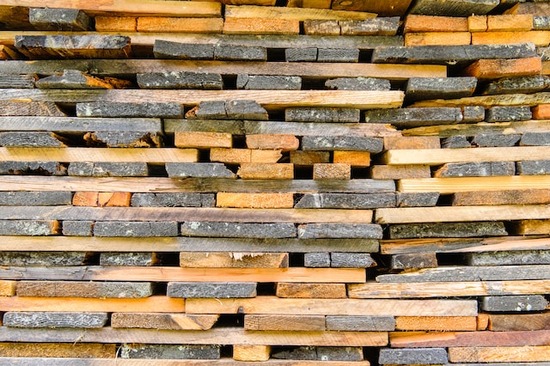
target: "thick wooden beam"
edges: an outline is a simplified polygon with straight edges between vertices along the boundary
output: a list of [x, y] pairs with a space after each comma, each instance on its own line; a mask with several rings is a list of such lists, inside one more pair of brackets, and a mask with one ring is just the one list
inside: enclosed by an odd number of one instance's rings
[[380, 224], [401, 223], [449, 222], [500, 220], [544, 219], [550, 219], [550, 207], [546, 205], [532, 205], [518, 206], [505, 205], [501, 206], [455, 206], [451, 207], [403, 208], [382, 208], [376, 210], [376, 214], [375, 221]]
[[70, 103], [87, 102], [116, 102], [133, 103], [178, 102], [188, 106], [194, 106], [204, 101], [227, 100], [254, 100], [267, 109], [281, 109], [291, 107], [314, 107], [319, 106], [367, 109], [380, 108], [397, 108], [401, 106], [405, 95], [402, 91], [354, 91], [332, 90], [279, 90], [275, 91], [255, 90], [138, 90], [71, 90], [5, 89], [1, 95], [0, 100], [25, 99], [32, 101], [44, 101]]
[[[154, 281], [162, 282], [173, 281], [198, 282], [215, 282], [222, 278], [226, 281], [240, 282], [244, 281], [255, 282], [299, 282], [321, 283], [326, 282], [326, 278], [331, 278], [332, 282], [351, 283], [359, 283], [364, 281], [365, 275], [364, 269], [318, 268], [265, 268], [261, 269], [253, 268], [229, 268], [217, 269], [166, 267], [142, 267], [120, 266], [105, 267], [97, 266], [84, 266], [75, 268], [67, 267], [4, 267], [4, 271], [0, 274], [0, 278], [12, 278], [34, 280], [70, 280], [76, 278], [85, 281], [91, 280], [106, 281]], [[142, 311], [156, 311], [152, 309]], [[52, 300], [56, 298], [44, 298]]]

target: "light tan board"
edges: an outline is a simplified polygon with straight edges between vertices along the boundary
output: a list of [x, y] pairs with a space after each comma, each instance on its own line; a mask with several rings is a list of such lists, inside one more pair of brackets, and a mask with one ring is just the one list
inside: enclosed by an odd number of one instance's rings
[[397, 208], [399, 209], [385, 208], [376, 210], [376, 216], [375, 221], [380, 224], [399, 223], [452, 222], [487, 221], [534, 219], [550, 219], [550, 206], [546, 205], [506, 206], [465, 206], [443, 207], [415, 208]]

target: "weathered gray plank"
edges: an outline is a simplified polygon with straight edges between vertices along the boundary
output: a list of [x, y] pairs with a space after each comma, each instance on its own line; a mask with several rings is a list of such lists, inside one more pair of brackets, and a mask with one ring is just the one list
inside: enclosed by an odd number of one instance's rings
[[148, 266], [157, 265], [158, 261], [155, 253], [147, 252], [126, 252], [122, 253], [116, 252], [104, 252], [100, 254], [100, 259], [99, 263], [103, 266]]
[[205, 194], [189, 192], [176, 192], [174, 193], [136, 193], [132, 195], [131, 206], [136, 207], [215, 207], [215, 194]]
[[29, 8], [29, 22], [38, 30], [67, 31], [86, 31], [90, 29], [91, 25], [90, 17], [85, 13], [77, 9], [47, 8]]
[[550, 174], [550, 160], [535, 160], [533, 161], [525, 161], [517, 162], [517, 170], [518, 174], [523, 175], [546, 175]]
[[345, 238], [382, 239], [382, 229], [380, 225], [372, 224], [332, 224], [326, 223], [324, 224], [303, 224], [298, 226], [298, 237], [301, 239], [315, 239], [338, 238]]
[[235, 174], [222, 163], [166, 163], [165, 165], [169, 178], [189, 178], [187, 177], [196, 178], [236, 178]]
[[326, 317], [326, 324], [327, 330], [344, 331], [391, 331], [395, 330], [395, 318], [390, 316], [336, 316], [330, 315]]
[[340, 208], [344, 209], [348, 208], [355, 209], [369, 209], [381, 207], [396, 207], [396, 201], [395, 194], [391, 193], [369, 194], [352, 194], [330, 193], [319, 193], [317, 194], [306, 194], [297, 201], [294, 208]]
[[523, 280], [550, 279], [550, 272], [546, 272], [550, 269], [549, 265], [518, 265], [516, 266], [487, 266], [467, 267], [469, 266], [442, 267], [430, 269], [426, 269], [400, 274], [378, 275], [375, 281], [385, 283], [432, 282], [458, 282], [481, 281], [518, 280]]
[[368, 268], [377, 266], [376, 261], [372, 258], [370, 254], [366, 253], [352, 253], [333, 252], [331, 255], [331, 268]]
[[537, 75], [533, 76], [506, 78], [490, 81], [484, 89], [483, 94], [487, 95], [494, 94], [509, 94], [532, 93], [543, 91], [550, 87], [550, 77], [545, 75]]
[[88, 103], [77, 103], [76, 112], [78, 117], [146, 117], [169, 118], [179, 118], [183, 116], [183, 106], [178, 103], [128, 103], [106, 102], [92, 102]]
[[483, 297], [481, 303], [481, 308], [486, 311], [495, 312], [520, 312], [543, 311], [548, 307], [548, 302], [543, 295], [531, 295], [527, 296], [491, 296]]
[[256, 90], [300, 90], [302, 85], [302, 78], [298, 76], [280, 76], [260, 75], [238, 74], [236, 83], [237, 89]]
[[302, 107], [298, 108], [285, 108], [285, 121], [290, 122], [306, 122], [329, 123], [351, 123], [360, 122], [360, 110], [353, 108], [309, 108]]
[[405, 349], [396, 349], [384, 348], [380, 350], [378, 362], [381, 364], [435, 364], [448, 364], [448, 355], [445, 348], [427, 348]]
[[147, 89], [196, 89], [219, 90], [223, 89], [223, 82], [221, 74], [214, 73], [182, 71], [178, 72], [172, 72], [138, 73], [136, 76], [137, 83], [140, 88]]
[[144, 282], [95, 282], [73, 281], [54, 282], [52, 281], [19, 281], [17, 284], [17, 295], [29, 297], [73, 297], [96, 298], [143, 298], [153, 295], [153, 287], [152, 283]]
[[57, 235], [60, 230], [59, 222], [55, 220], [0, 220], [0, 235], [34, 235], [38, 236], [45, 235]]
[[532, 115], [530, 107], [526, 106], [495, 106], [488, 109], [486, 115], [486, 122], [497, 122], [520, 121], [526, 121], [531, 119]]
[[287, 350], [282, 350], [275, 352], [271, 355], [274, 359], [297, 360], [308, 360], [331, 361], [353, 361], [355, 362], [363, 360], [363, 355], [361, 347], [322, 347], [300, 346], [302, 347], [291, 348]]
[[0, 132], [0, 146], [11, 147], [66, 147], [65, 142], [67, 140], [62, 137], [50, 132], [16, 132]]
[[391, 269], [402, 269], [425, 268], [434, 268], [438, 266], [437, 256], [435, 252], [428, 252], [424, 253], [398, 254], [392, 255], [391, 262]]
[[480, 163], [449, 163], [445, 164], [435, 172], [433, 176], [437, 178], [442, 177], [469, 177], [492, 176], [510, 176], [515, 175], [516, 170], [514, 162], [482, 162]]
[[383, 139], [372, 137], [348, 136], [304, 136], [302, 140], [302, 148], [304, 151], [311, 150], [323, 150], [327, 151], [338, 150], [361, 151], [367, 151], [373, 153], [380, 153], [383, 149]]
[[108, 313], [99, 313], [61, 312], [5, 312], [3, 319], [3, 324], [8, 327], [31, 328], [101, 328], [107, 323], [108, 317]]
[[160, 119], [146, 118], [86, 118], [62, 117], [20, 116], [22, 117], [0, 117], [0, 131], [50, 131], [70, 133], [78, 132], [99, 131], [135, 131], [157, 133], [162, 131], [162, 128]]
[[314, 252], [312, 253], [305, 253], [304, 258], [304, 266], [311, 268], [329, 268], [331, 263], [330, 253], [326, 252]]
[[167, 296], [171, 297], [192, 298], [245, 298], [256, 297], [256, 283], [246, 282], [233, 282], [229, 283], [225, 282], [216, 283], [212, 282], [204, 282], [200, 283], [194, 282], [168, 282]]
[[290, 238], [296, 236], [296, 229], [293, 223], [270, 223], [266, 224], [256, 223], [242, 223], [220, 222], [186, 222], [181, 225], [181, 236], [206, 237], [248, 238]]
[[59, 251], [41, 252], [39, 251], [17, 252], [4, 251], [0, 253], [0, 264], [6, 266], [77, 266], [85, 264], [87, 262], [89, 255], [85, 252]]
[[133, 237], [171, 236], [178, 236], [178, 227], [177, 222], [172, 221], [162, 222], [123, 222], [99, 221], [94, 224], [94, 236], [110, 237], [114, 236]]
[[446, 78], [410, 78], [407, 84], [405, 92], [407, 100], [447, 99], [461, 98], [471, 96], [475, 91], [477, 84], [477, 79], [473, 77], [450, 77]]
[[139, 344], [124, 344], [120, 350], [120, 359], [143, 359], [152, 360], [167, 359], [174, 360], [191, 359], [216, 360], [220, 358], [220, 345], [161, 345]]
[[63, 223], [62, 234], [65, 236], [80, 236], [89, 237], [93, 235], [93, 231], [94, 221], [84, 221], [64, 220]]
[[435, 108], [411, 108], [391, 109], [369, 110], [365, 112], [365, 122], [370, 123], [376, 123], [391, 124], [399, 128], [417, 127], [458, 123], [462, 121], [462, 113], [460, 108], [445, 107]]
[[496, 236], [508, 235], [502, 222], [473, 222], [471, 223], [434, 223], [412, 224], [405, 224], [391, 225], [389, 230], [390, 238], [393, 239], [416, 238], [431, 238], [461, 237]]
[[357, 77], [355, 78], [342, 78], [330, 79], [325, 82], [325, 87], [329, 89], [342, 90], [373, 90], [386, 91], [391, 90], [391, 85], [389, 80], [385, 79], [381, 79], [369, 77], [370, 78], [362, 77]]
[[455, 46], [422, 46], [406, 47], [402, 46], [388, 47], [381, 47], [374, 49], [372, 57], [372, 62], [377, 63], [414, 63], [437, 64], [452, 64], [470, 62], [481, 59], [509, 59], [533, 57], [537, 56], [535, 44], [525, 43], [524, 44], [506, 45], [477, 45]]
[[74, 162], [69, 164], [68, 173], [71, 176], [96, 177], [144, 177], [148, 176], [148, 167], [146, 163], [136, 162], [121, 163], [113, 162]]
[[490, 133], [488, 134], [480, 134], [475, 136], [472, 140], [472, 144], [481, 147], [511, 147], [516, 145], [522, 136], [518, 134], [502, 134], [496, 133], [492, 134]]
[[474, 14], [477, 15], [487, 14], [501, 3], [499, 0], [417, 0], [409, 12], [412, 14], [434, 15], [445, 16], [461, 16], [466, 17]]
[[3, 206], [47, 206], [70, 205], [72, 201], [72, 193], [69, 191], [60, 191], [38, 192], [1, 191], [0, 194], [0, 205]]
[[517, 251], [482, 252], [476, 253], [466, 253], [466, 258], [469, 265], [476, 266], [484, 266], [517, 265], [537, 265], [550, 264], [550, 251], [542, 250], [519, 250]]

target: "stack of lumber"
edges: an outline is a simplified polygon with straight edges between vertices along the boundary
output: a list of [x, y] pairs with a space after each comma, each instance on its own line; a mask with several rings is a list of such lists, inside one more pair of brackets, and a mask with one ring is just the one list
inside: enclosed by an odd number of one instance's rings
[[167, 0], [45, 1], [0, 0], [0, 365], [114, 366], [239, 365], [306, 366], [549, 364], [550, 353], [550, 92], [550, 2], [499, 0], [287, 0], [171, 1]]

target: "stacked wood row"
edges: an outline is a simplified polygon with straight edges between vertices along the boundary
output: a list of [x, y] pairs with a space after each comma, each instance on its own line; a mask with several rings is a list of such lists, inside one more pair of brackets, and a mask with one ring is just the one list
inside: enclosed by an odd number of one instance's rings
[[550, 93], [550, 3], [489, 0], [344, 1], [308, 0], [239, 0], [219, 2], [113, 0], [109, 2], [46, 0], [39, 9], [33, 0], [0, 0], [1, 42], [0, 89], [0, 365], [247, 365], [340, 366], [360, 365], [525, 364], [550, 362]]

